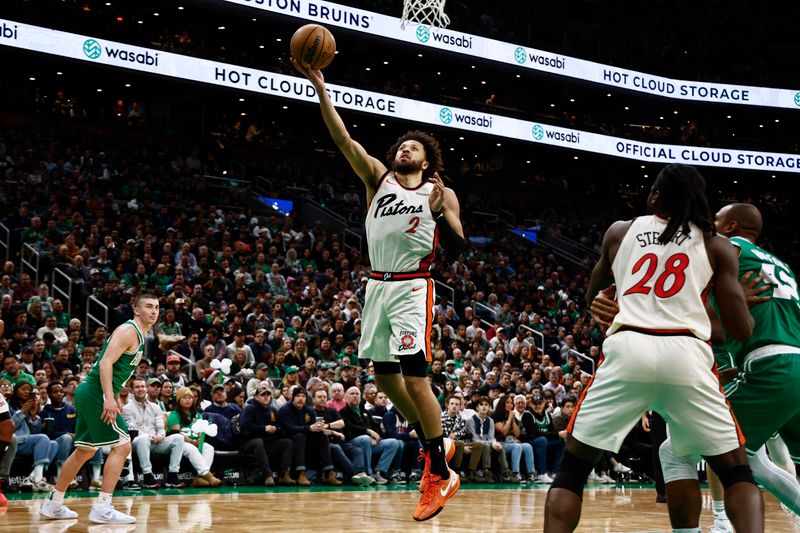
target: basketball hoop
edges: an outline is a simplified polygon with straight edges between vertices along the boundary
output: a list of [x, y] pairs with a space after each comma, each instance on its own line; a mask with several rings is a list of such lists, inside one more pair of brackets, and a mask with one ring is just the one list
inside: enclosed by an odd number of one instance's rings
[[401, 28], [404, 29], [409, 23], [446, 28], [450, 23], [450, 19], [444, 12], [444, 8], [446, 0], [404, 0], [404, 6], [401, 21]]

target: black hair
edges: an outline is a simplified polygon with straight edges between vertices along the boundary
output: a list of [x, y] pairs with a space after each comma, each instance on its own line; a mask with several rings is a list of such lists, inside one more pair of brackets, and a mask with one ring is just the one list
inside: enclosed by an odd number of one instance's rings
[[403, 142], [410, 140], [416, 141], [423, 145], [425, 152], [425, 159], [428, 163], [428, 167], [423, 170], [423, 178], [428, 179], [436, 172], [441, 171], [444, 167], [441, 149], [437, 140], [429, 134], [419, 130], [415, 130], [407, 132], [398, 138], [394, 145], [387, 150], [387, 162], [390, 168], [392, 168], [398, 149]]
[[680, 164], [669, 164], [660, 172], [653, 185], [653, 191], [659, 192], [658, 207], [664, 214], [669, 216], [669, 220], [665, 229], [658, 238], [661, 245], [669, 243], [679, 230], [688, 235], [690, 231], [689, 223], [695, 223], [703, 233], [715, 234], [714, 219], [705, 193], [706, 183], [701, 174], [692, 166]]

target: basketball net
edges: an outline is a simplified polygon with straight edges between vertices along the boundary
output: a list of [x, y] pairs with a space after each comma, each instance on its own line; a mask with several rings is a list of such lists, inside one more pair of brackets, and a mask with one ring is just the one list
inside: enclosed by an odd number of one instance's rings
[[419, 24], [438, 27], [445, 28], [450, 24], [450, 19], [444, 12], [444, 8], [446, 0], [404, 0], [404, 6], [401, 21], [401, 28], [404, 29], [409, 24]]

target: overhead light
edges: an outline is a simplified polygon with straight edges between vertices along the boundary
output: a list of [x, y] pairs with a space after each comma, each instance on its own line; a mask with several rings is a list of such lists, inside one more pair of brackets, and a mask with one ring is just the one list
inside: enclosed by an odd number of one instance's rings
[[485, 79], [484, 81], [483, 79], [481, 82], [482, 85], [485, 85], [486, 83]]
[[779, 123], [781, 121], [779, 119], [775, 119], [775, 123]]
[[261, 49], [263, 49], [266, 47], [263, 45], [259, 45], [260, 50]]
[[577, 160], [580, 158], [578, 156], [574, 156], [574, 159]]
[[276, 37], [276, 42], [282, 42], [282, 38], [278, 37], [277, 39]]
[[104, 90], [101, 88], [99, 88], [95, 91], [97, 92], [101, 92]]
[[500, 147], [501, 145], [502, 144], [498, 142], [497, 144], [496, 142], [496, 146]]
[[526, 160], [526, 163], [529, 164], [532, 162], [530, 160]]
[[131, 85], [130, 83], [127, 83], [123, 85], [128, 88], [132, 86]]
[[551, 108], [555, 108], [556, 107], [554, 103], [553, 105], [551, 102], [550, 106]]
[[624, 107], [625, 110], [629, 110], [629, 107], [627, 106]]
[[282, 109], [286, 110], [287, 108], [288, 110], [288, 106], [284, 105], [283, 107], [282, 105]]
[[357, 128], [358, 127], [357, 124], [353, 124], [352, 126], [353, 128]]
[[441, 75], [441, 72], [439, 71], [437, 71], [437, 75]]
[[246, 100], [243, 98], [239, 98], [239, 102], [243, 102]]
[[661, 120], [664, 120], [664, 117], [663, 116], [659, 116], [660, 121]]
[[423, 54], [422, 53], [418, 53], [418, 57], [421, 57], [419, 58], [423, 57]]
[[520, 74], [516, 74], [516, 78], [520, 78], [521, 77]]
[[574, 98], [570, 98], [570, 102], [574, 103], [575, 101], [575, 99]]
[[153, 15], [154, 16], [158, 17], [159, 15], [159, 13], [158, 12], [154, 12]]
[[776, 178], [776, 174], [775, 176], [773, 173], [772, 178]]
[[733, 117], [731, 115], [727, 115], [726, 119], [727, 118], [730, 119]]
[[245, 112], [241, 112], [240, 115], [242, 116], [246, 116], [246, 113]]
[[57, 75], [61, 76], [63, 73], [60, 71], [56, 72]]
[[390, 63], [387, 61], [383, 61], [384, 66], [385, 65], [387, 65]]
[[178, 8], [176, 9], [180, 10], [184, 10], [184, 7], [182, 6], [178, 6]]
[[468, 90], [468, 87], [467, 86], [463, 86], [463, 90]]
[[224, 30], [227, 28], [224, 26], [218, 26], [218, 28], [216, 29], [220, 30]]
[[35, 81], [37, 79], [34, 77], [29, 77], [30, 82], [31, 81]]
[[738, 184], [738, 180], [733, 180], [734, 185], [735, 184]]
[[760, 123], [759, 128], [763, 128], [764, 126], [765, 125], [761, 124]]
[[455, 149], [454, 147], [450, 147], [449, 149], [450, 151], [454, 151]]
[[465, 137], [461, 136], [460, 135], [459, 140], [464, 140], [464, 138]]
[[676, 110], [673, 112], [676, 116], [678, 113], [678, 111]]
[[252, 18], [252, 21], [256, 22], [258, 20], [256, 18]]
[[471, 65], [471, 68], [474, 69], [476, 68], [475, 65]]
[[643, 174], [645, 175], [642, 177], [647, 178], [650, 176], [648, 174]]
[[366, 67], [365, 70], [367, 71], [371, 71], [371, 68], [370, 67]]
[[611, 93], [607, 93], [607, 97], [611, 97], [613, 95]]
[[644, 169], [646, 168], [645, 165], [640, 165], [642, 166], [639, 168]]
[[[143, 24], [143, 22], [144, 21], [140, 20], [139, 19], [138, 24]], [[118, 20], [120, 20], [119, 17]]]
[[385, 123], [380, 123], [381, 128], [382, 127], [385, 127]]

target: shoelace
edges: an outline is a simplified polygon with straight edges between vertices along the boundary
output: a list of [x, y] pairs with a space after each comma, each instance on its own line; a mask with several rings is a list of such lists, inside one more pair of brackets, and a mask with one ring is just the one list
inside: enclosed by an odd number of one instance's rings
[[431, 475], [428, 485], [420, 500], [420, 504], [422, 504], [426, 507], [431, 503], [439, 489], [439, 483], [441, 480], [440, 476]]

